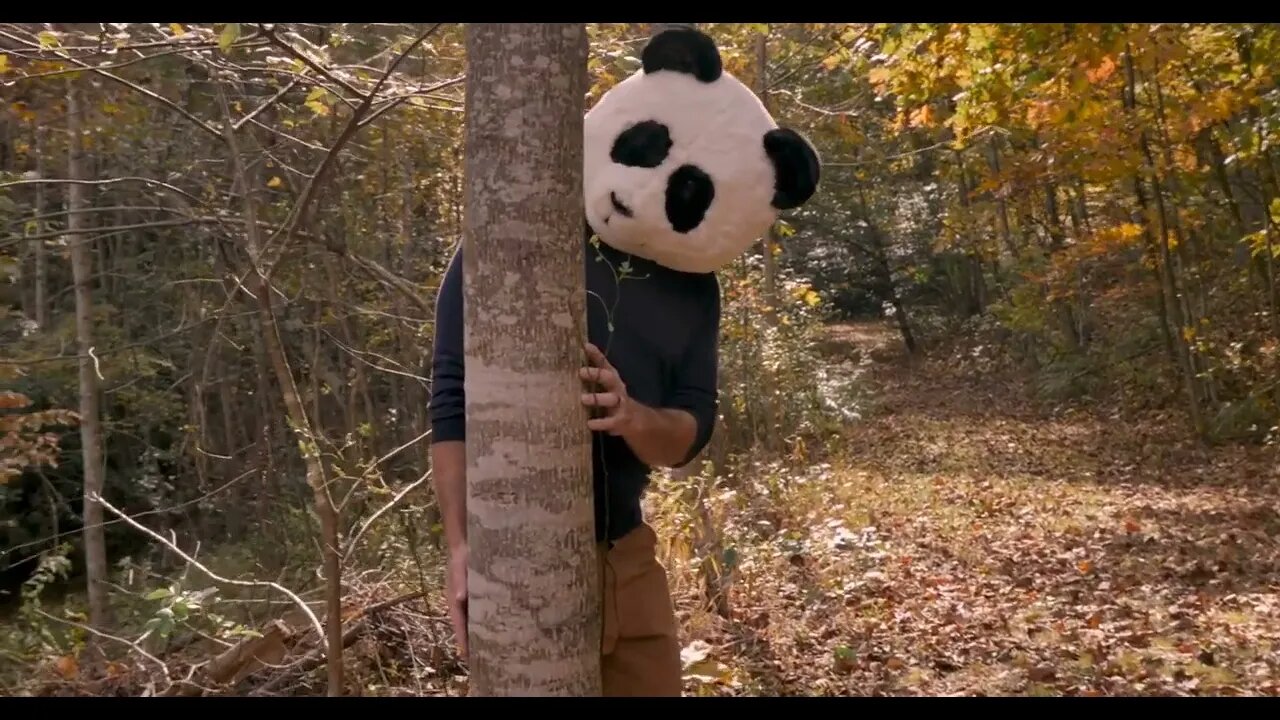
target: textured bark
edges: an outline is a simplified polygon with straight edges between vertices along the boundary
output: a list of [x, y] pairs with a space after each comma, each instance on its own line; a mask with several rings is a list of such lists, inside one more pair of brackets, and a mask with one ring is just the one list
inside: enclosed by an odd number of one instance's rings
[[[74, 283], [75, 315], [79, 372], [79, 407], [83, 462], [83, 514], [85, 565], [90, 625], [105, 630], [112, 622], [106, 582], [108, 567], [106, 558], [103, 508], [95, 499], [104, 491], [104, 463], [100, 409], [100, 391], [95, 361], [93, 357], [94, 345], [91, 238], [86, 234], [87, 185], [73, 182], [68, 185], [67, 235], [70, 242], [70, 259]], [[87, 180], [86, 165], [83, 148], [83, 111], [79, 79], [70, 79], [67, 86], [68, 177], [73, 180]]]
[[467, 441], [467, 507], [470, 693], [477, 696], [588, 696], [600, 694], [601, 593], [595, 536], [590, 444], [577, 369], [584, 363], [585, 285], [582, 233], [582, 139], [588, 41], [582, 24], [475, 24], [467, 26], [466, 49], [468, 59], [464, 215], [464, 278]]

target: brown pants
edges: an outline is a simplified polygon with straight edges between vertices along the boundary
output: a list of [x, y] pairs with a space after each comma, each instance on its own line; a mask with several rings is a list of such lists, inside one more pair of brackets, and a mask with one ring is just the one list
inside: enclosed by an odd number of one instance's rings
[[604, 696], [680, 696], [682, 688], [682, 668], [676, 621], [665, 568], [658, 561], [656, 555], [656, 535], [650, 526], [643, 524], [615, 542], [613, 549], [601, 548], [604, 610], [602, 653]]

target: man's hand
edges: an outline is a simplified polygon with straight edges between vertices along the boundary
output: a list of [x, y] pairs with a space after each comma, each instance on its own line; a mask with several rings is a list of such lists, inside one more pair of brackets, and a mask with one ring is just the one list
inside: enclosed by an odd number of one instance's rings
[[464, 544], [450, 551], [446, 579], [446, 594], [452, 626], [455, 633], [458, 649], [462, 659], [466, 662], [468, 649], [467, 642], [468, 637], [467, 630], [468, 600], [467, 582], [469, 553], [468, 547]]
[[599, 349], [589, 342], [584, 346], [592, 367], [585, 367], [580, 370], [580, 376], [583, 380], [595, 383], [600, 391], [582, 394], [582, 403], [588, 407], [604, 409], [604, 416], [589, 419], [587, 424], [589, 429], [596, 431], [604, 431], [617, 436], [625, 436], [635, 423], [634, 404], [628, 396], [626, 387], [619, 374]]
[[603, 409], [603, 416], [590, 418], [587, 423], [589, 429], [622, 437], [641, 461], [652, 466], [673, 467], [684, 461], [696, 437], [697, 422], [692, 414], [682, 409], [654, 409], [630, 397], [625, 384], [617, 371], [597, 347], [589, 343], [584, 346], [591, 366], [580, 369], [580, 379], [597, 385], [595, 391], [582, 394], [582, 402], [586, 407]]

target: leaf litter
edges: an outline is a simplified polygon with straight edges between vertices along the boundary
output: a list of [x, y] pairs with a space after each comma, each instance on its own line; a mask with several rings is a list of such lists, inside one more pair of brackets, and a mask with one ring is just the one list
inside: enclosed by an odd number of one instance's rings
[[1280, 491], [1274, 450], [1242, 447], [1197, 448], [1183, 441], [1178, 422], [1157, 412], [1136, 416], [1105, 407], [1044, 408], [1005, 377], [979, 377], [963, 368], [936, 361], [910, 369], [884, 362], [874, 369], [880, 409], [846, 430], [824, 465], [762, 468], [751, 483], [782, 489], [765, 494], [732, 487], [714, 500], [725, 542], [739, 552], [731, 593], [732, 617], [726, 621], [703, 609], [692, 583], [678, 595], [685, 633], [688, 694], [739, 695], [1277, 695], [1280, 691]]

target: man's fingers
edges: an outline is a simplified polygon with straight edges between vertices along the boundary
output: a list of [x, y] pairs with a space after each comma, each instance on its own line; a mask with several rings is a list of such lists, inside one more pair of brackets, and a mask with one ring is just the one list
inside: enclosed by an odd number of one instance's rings
[[580, 369], [580, 378], [586, 381], [593, 381], [598, 383], [606, 390], [612, 392], [617, 392], [620, 379], [617, 373], [610, 369], [592, 367]]
[[612, 408], [617, 407], [622, 403], [619, 394], [609, 392], [601, 393], [586, 393], [582, 395], [582, 403], [589, 407], [595, 407]]
[[614, 415], [601, 418], [591, 419], [587, 420], [587, 427], [593, 431], [600, 431], [613, 432], [617, 426], [621, 419], [618, 415]]
[[586, 353], [592, 365], [601, 368], [612, 369], [612, 366], [603, 353], [593, 343], [586, 343], [585, 346]]

